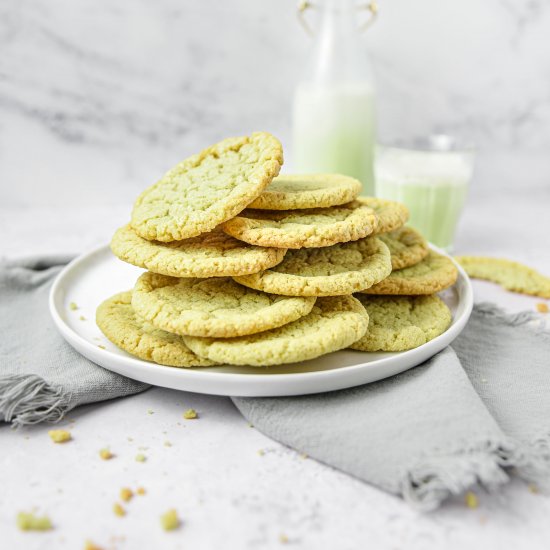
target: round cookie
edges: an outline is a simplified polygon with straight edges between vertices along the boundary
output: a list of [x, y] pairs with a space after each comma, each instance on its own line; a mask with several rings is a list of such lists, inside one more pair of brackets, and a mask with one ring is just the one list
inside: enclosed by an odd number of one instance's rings
[[260, 246], [297, 249], [305, 247], [309, 248], [330, 246], [337, 243], [352, 241], [365, 237], [373, 232], [377, 225], [377, 217], [372, 209], [356, 201], [353, 201], [344, 205], [326, 208], [280, 211], [256, 210], [245, 210], [238, 216], [224, 223], [221, 228], [227, 233], [240, 240]]
[[309, 314], [294, 322], [275, 329], [252, 335], [235, 338], [216, 339], [184, 336], [184, 341], [196, 353], [206, 358], [234, 365], [269, 366], [308, 360], [349, 346], [365, 334], [368, 324], [368, 316], [360, 302], [351, 296], [319, 298]]
[[230, 278], [218, 278], [204, 279], [186, 278], [180, 279], [152, 273], [144, 273], [137, 281], [133, 292], [132, 305], [138, 314], [159, 328], [176, 334], [206, 337], [233, 337], [251, 334], [274, 328], [296, 320], [310, 312], [315, 302], [315, 298], [302, 298], [271, 295], [239, 285]]
[[431, 250], [424, 260], [410, 267], [392, 272], [389, 277], [377, 284], [361, 292], [368, 294], [403, 295], [424, 295], [436, 293], [452, 285], [456, 280], [458, 272], [453, 262], [445, 256], [438, 254]]
[[364, 197], [362, 196], [357, 198], [358, 201], [374, 210], [378, 218], [378, 224], [374, 234], [386, 233], [397, 229], [405, 224], [409, 217], [409, 211], [407, 207], [400, 203], [386, 199], [371, 197]]
[[144, 239], [168, 242], [194, 237], [212, 230], [219, 224], [235, 216], [257, 197], [278, 173], [283, 162], [282, 146], [276, 138], [266, 132], [257, 132], [249, 136], [226, 139], [179, 163], [156, 183], [144, 191], [135, 202], [131, 218], [131, 226]]
[[391, 273], [391, 257], [387, 246], [380, 239], [368, 237], [360, 240], [319, 248], [306, 248], [289, 251], [282, 263], [271, 269], [256, 274], [234, 278], [238, 282], [249, 287], [271, 293], [293, 296], [326, 296], [347, 295], [367, 288], [381, 281]]
[[402, 351], [415, 348], [433, 339], [447, 330], [451, 323], [451, 314], [449, 309], [443, 301], [435, 295], [421, 296], [374, 296], [358, 295], [357, 297], [366, 309], [369, 316], [369, 325], [367, 333], [359, 340], [350, 346], [353, 349], [364, 351]]
[[413, 228], [405, 226], [391, 232], [377, 235], [388, 247], [391, 253], [392, 269], [397, 270], [412, 266], [424, 259], [429, 254], [429, 247], [427, 242], [421, 234]]
[[249, 208], [273, 210], [284, 210], [303, 209], [327, 207], [344, 204], [353, 200], [358, 196], [361, 190], [361, 183], [354, 178], [338, 174], [306, 174], [302, 175], [278, 175], [258, 198], [250, 204]]
[[214, 362], [197, 356], [186, 346], [181, 337], [158, 329], [147, 322], [137, 317], [131, 305], [132, 291], [128, 291], [117, 294], [103, 302], [98, 308], [96, 314], [96, 323], [105, 336], [118, 347], [129, 353], [142, 359], [164, 365], [178, 367], [200, 367], [213, 366]]
[[276, 265], [281, 262], [285, 255], [286, 249], [269, 248], [253, 246], [238, 240], [217, 229], [193, 238], [167, 243], [143, 239], [127, 224], [116, 231], [111, 242], [111, 250], [121, 260], [156, 273], [177, 277], [217, 277], [252, 274]]

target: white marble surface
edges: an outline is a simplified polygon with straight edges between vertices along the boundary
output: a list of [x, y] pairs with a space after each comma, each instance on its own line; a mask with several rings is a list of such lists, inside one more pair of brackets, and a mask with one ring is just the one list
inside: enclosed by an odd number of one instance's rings
[[[266, 128], [282, 139], [291, 161], [289, 136], [291, 95], [305, 68], [311, 41], [298, 24], [294, 14], [295, 0], [264, 2], [249, 0], [187, 2], [179, 0], [150, 2], [94, 0], [66, 1], [4, 0], [0, 7], [0, 204], [14, 208], [29, 204], [73, 206], [75, 198], [101, 205], [114, 203], [130, 185], [150, 181], [184, 155], [218, 138]], [[479, 184], [498, 190], [520, 184], [547, 186], [550, 162], [547, 150], [550, 139], [550, 94], [548, 85], [550, 5], [546, 0], [419, 0], [380, 1], [380, 19], [365, 36], [365, 49], [370, 52], [377, 76], [378, 122], [381, 139], [448, 131], [475, 142], [483, 153], [500, 155], [513, 170], [498, 171], [494, 164], [487, 164], [488, 177]], [[14, 197], [9, 189], [15, 180], [22, 192]]]
[[[495, 496], [479, 493], [480, 507], [473, 511], [457, 499], [433, 514], [421, 515], [399, 500], [273, 442], [249, 427], [228, 399], [155, 389], [140, 395], [95, 406], [84, 407], [68, 416], [75, 423], [62, 423], [70, 428], [75, 440], [62, 446], [50, 443], [45, 426], [15, 431], [0, 427], [2, 498], [0, 502], [0, 530], [3, 548], [29, 550], [51, 548], [81, 549], [88, 538], [107, 548], [126, 549], [156, 548], [179, 549], [243, 548], [349, 549], [365, 547], [380, 549], [519, 549], [544, 550], [548, 549], [550, 498], [530, 493], [522, 482], [516, 481]], [[49, 514], [56, 528], [48, 533], [20, 533], [15, 526], [16, 511], [34, 508]], [[148, 494], [135, 497], [127, 506], [127, 516], [119, 519], [111, 510], [121, 488], [144, 486]], [[174, 506], [184, 522], [180, 530], [167, 534], [160, 529], [159, 515]], [[195, 407], [202, 417], [197, 421], [183, 421], [181, 414], [187, 407]], [[97, 451], [108, 444], [117, 456], [108, 462], [100, 461]], [[133, 459], [138, 451], [147, 455], [147, 463], [138, 463]], [[281, 534], [289, 538], [288, 546], [280, 543]]]
[[[295, 21], [292, 0], [261, 2], [251, 0], [184, 2], [177, 0], [143, 2], [4, 0], [0, 5], [0, 258], [40, 253], [75, 253], [107, 241], [115, 228], [127, 220], [131, 198], [178, 159], [221, 137], [263, 128], [280, 136], [289, 152], [290, 100], [305, 61], [309, 41]], [[382, 549], [549, 548], [550, 498], [531, 493], [517, 480], [495, 496], [480, 492], [480, 508], [470, 511], [459, 498], [431, 515], [419, 515], [399, 500], [278, 445], [249, 427], [227, 399], [154, 389], [138, 396], [82, 408], [72, 413], [74, 442], [59, 447], [50, 443], [44, 426], [15, 431], [0, 425], [0, 547], [5, 549], [82, 548], [87, 537], [108, 548], [280, 548], [280, 535], [288, 536], [290, 548], [341, 549], [364, 547]], [[444, 129], [474, 140], [481, 149], [476, 176], [457, 241], [457, 252], [501, 255], [525, 261], [550, 274], [547, 236], [550, 232], [550, 95], [548, 89], [550, 6], [545, 0], [464, 0], [380, 1], [381, 18], [364, 39], [376, 67], [381, 137], [410, 136]], [[15, 527], [15, 512], [35, 506], [51, 515], [56, 527], [50, 534], [20, 534]], [[537, 300], [508, 294], [488, 284], [476, 282], [477, 299], [493, 299], [512, 310], [533, 309]], [[148, 494], [129, 503], [127, 517], [119, 519], [110, 511], [121, 487], [143, 485]], [[159, 529], [159, 514], [174, 505], [185, 522], [181, 530], [167, 535]], [[108, 444], [118, 456], [110, 462], [100, 461], [96, 451]], [[180, 413], [189, 406], [199, 409], [201, 419], [185, 423]], [[145, 465], [133, 461], [139, 446], [147, 447]]]

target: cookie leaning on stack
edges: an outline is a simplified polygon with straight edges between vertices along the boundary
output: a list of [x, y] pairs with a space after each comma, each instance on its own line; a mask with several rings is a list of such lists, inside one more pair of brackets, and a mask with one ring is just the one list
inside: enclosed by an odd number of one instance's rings
[[[402, 228], [409, 214], [404, 206], [391, 201], [359, 196], [360, 182], [347, 176], [327, 174], [277, 176], [283, 161], [282, 146], [271, 134], [259, 132], [246, 137], [227, 139], [178, 164], [154, 185], [144, 191], [135, 202], [130, 223], [116, 231], [110, 246], [119, 259], [148, 270], [137, 281], [134, 289], [107, 299], [97, 310], [97, 324], [113, 343], [137, 357], [172, 366], [203, 367], [221, 363], [266, 366], [306, 360], [350, 346], [359, 349], [407, 349], [424, 343], [446, 329], [451, 318], [446, 307], [438, 298], [403, 297], [388, 299], [352, 293], [397, 293], [419, 287], [430, 293], [454, 282], [448, 266], [433, 258], [424, 239], [411, 228]], [[369, 308], [372, 312], [369, 331]]]

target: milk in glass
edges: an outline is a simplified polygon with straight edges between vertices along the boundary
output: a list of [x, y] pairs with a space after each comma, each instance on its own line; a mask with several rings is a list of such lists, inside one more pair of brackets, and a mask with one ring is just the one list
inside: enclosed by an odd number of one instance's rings
[[473, 153], [465, 151], [415, 150], [387, 147], [380, 147], [377, 152], [376, 169], [376, 192], [377, 196], [403, 202], [410, 210], [409, 224], [417, 229], [431, 242], [447, 251], [451, 251], [459, 218], [464, 206], [473, 169]]

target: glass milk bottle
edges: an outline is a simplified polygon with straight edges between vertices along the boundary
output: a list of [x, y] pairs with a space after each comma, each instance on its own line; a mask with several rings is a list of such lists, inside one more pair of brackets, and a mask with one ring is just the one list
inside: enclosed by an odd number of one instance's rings
[[[363, 183], [362, 194], [374, 195], [374, 181], [373, 170], [375, 138], [374, 89], [369, 62], [361, 44], [361, 31], [367, 25], [359, 26], [359, 7], [354, 0], [317, 0], [314, 7], [320, 12], [320, 27], [314, 32], [315, 42], [313, 57], [309, 70], [295, 92], [293, 110], [293, 159], [295, 171], [301, 173], [340, 173], [357, 178]], [[376, 11], [375, 3], [367, 6], [371, 13], [371, 22]], [[302, 11], [311, 4], [302, 3]]]

